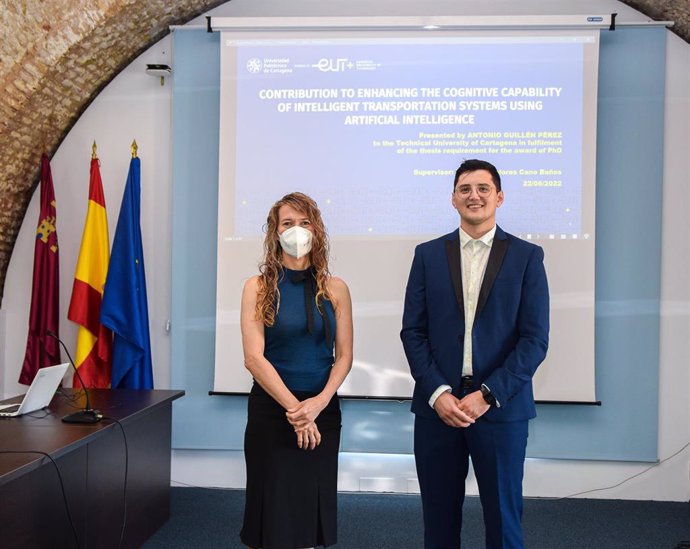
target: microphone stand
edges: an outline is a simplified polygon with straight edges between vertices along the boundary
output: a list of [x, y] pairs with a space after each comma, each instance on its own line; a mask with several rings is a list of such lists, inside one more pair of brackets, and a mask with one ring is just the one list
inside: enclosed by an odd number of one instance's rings
[[71, 365], [85, 393], [86, 405], [85, 409], [67, 415], [62, 418], [62, 422], [68, 423], [89, 424], [93, 424], [99, 422], [103, 417], [100, 411], [91, 408], [88, 391], [76, 367], [68, 350], [60, 338], [50, 330], [46, 330], [46, 334], [58, 341], [67, 355]]

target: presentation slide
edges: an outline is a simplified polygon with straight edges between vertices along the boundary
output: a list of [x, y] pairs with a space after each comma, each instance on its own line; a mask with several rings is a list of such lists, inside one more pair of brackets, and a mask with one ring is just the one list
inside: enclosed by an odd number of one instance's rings
[[[449, 38], [442, 40], [338, 40], [236, 42], [237, 150], [235, 180], [235, 235], [257, 235], [265, 218], [265, 204], [254, 199], [257, 186], [271, 197], [281, 192], [286, 180], [336, 206], [328, 221], [331, 235], [390, 235], [437, 234], [446, 230], [447, 199], [458, 158], [486, 158], [500, 167], [507, 191], [511, 191], [511, 208], [504, 214], [504, 223], [518, 233], [534, 233], [535, 238], [565, 233], [571, 238], [582, 236], [583, 57], [593, 38], [554, 37], [534, 39], [514, 38]], [[387, 204], [387, 215], [381, 216], [381, 203]]]
[[399, 340], [404, 289], [415, 244], [456, 229], [460, 220], [450, 204], [454, 172], [463, 159], [478, 158], [493, 162], [501, 173], [506, 202], [498, 212], [498, 223], [507, 231], [544, 246], [552, 296], [552, 326], [568, 332], [553, 337], [550, 354], [537, 382], [537, 397], [545, 400], [594, 401], [594, 250], [596, 103], [598, 32], [532, 32], [405, 35], [297, 36], [224, 32], [221, 39], [221, 133], [220, 138], [218, 295], [215, 391], [244, 391], [252, 384], [241, 364], [241, 342], [238, 337], [238, 311], [242, 282], [256, 272], [268, 209], [282, 195], [299, 189], [318, 201], [332, 241], [332, 271], [347, 280], [353, 296], [355, 331], [355, 366], [341, 393], [377, 397], [409, 397], [413, 385]]

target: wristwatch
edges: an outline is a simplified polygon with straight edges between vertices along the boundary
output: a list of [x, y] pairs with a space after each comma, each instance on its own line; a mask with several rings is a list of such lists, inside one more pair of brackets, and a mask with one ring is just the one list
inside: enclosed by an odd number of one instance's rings
[[485, 402], [491, 406], [492, 406], [496, 403], [496, 399], [495, 398], [488, 387], [486, 385], [482, 384], [480, 388], [481, 393], [483, 398]]

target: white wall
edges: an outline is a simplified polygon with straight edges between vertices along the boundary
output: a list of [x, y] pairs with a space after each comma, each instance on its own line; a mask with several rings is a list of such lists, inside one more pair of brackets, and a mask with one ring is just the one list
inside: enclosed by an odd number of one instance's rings
[[[142, 226], [147, 274], [155, 387], [170, 387], [170, 344], [165, 328], [170, 308], [170, 165], [170, 87], [145, 74], [145, 63], [171, 63], [170, 42], [167, 37], [142, 55], [126, 69], [94, 100], [64, 141], [52, 161], [57, 206], [61, 273], [61, 334], [72, 350], [77, 328], [65, 319], [86, 208], [91, 141], [97, 139], [112, 239], [127, 172], [130, 142], [136, 137], [142, 162]], [[688, 240], [690, 151], [690, 45], [668, 32], [664, 177], [663, 197], [650, 191], [649, 201], [663, 200], [662, 305], [660, 345], [659, 454], [664, 461], [690, 441], [689, 371], [690, 353], [690, 244]], [[551, 460], [527, 460], [525, 488], [526, 496], [558, 497], [615, 485], [636, 474], [643, 473], [616, 488], [589, 493], [581, 497], [687, 501], [690, 497], [690, 449], [659, 465], [634, 463]], [[376, 1], [258, 0], [235, 0], [208, 13], [218, 16], [321, 15], [454, 15], [476, 13], [479, 5], [483, 14], [592, 14], [619, 13], [618, 22], [643, 21], [647, 18], [614, 0], [562, 1], [477, 1], [439, 0]], [[31, 202], [8, 269], [3, 306], [0, 315], [0, 392], [9, 397], [26, 389], [16, 383], [23, 358], [28, 322], [34, 234], [38, 213], [38, 193]], [[418, 492], [412, 456], [356, 454], [341, 454], [339, 489], [409, 492]], [[241, 452], [190, 450], [173, 452], [173, 483], [207, 486], [244, 487], [244, 466]], [[469, 493], [476, 493], [476, 486], [470, 478]], [[199, 18], [192, 23], [206, 24]]]
[[[141, 164], [141, 223], [147, 283], [155, 388], [167, 388], [170, 380], [170, 347], [165, 325], [170, 316], [170, 201], [171, 162], [170, 145], [171, 113], [171, 82], [161, 86], [160, 79], [145, 74], [146, 63], [171, 63], [170, 40], [168, 36], [139, 57], [112, 81], [91, 104], [69, 133], [52, 159], [51, 164], [57, 207], [57, 226], [60, 258], [60, 335], [74, 357], [77, 326], [66, 318], [87, 207], [92, 141], [97, 142], [109, 225], [111, 242], [114, 234], [131, 156], [130, 145], [136, 138]], [[0, 393], [7, 397], [26, 392], [26, 387], [17, 383], [25, 351], [30, 303], [35, 232], [38, 220], [40, 192], [34, 193], [18, 236], [8, 269], [2, 306], [4, 315], [4, 372], [0, 382]]]

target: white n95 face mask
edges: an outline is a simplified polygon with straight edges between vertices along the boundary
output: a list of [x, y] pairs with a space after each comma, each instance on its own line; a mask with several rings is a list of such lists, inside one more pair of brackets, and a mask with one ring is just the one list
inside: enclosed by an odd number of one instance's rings
[[313, 234], [308, 230], [302, 227], [295, 226], [288, 229], [278, 236], [283, 251], [289, 255], [298, 259], [306, 255], [311, 251]]

